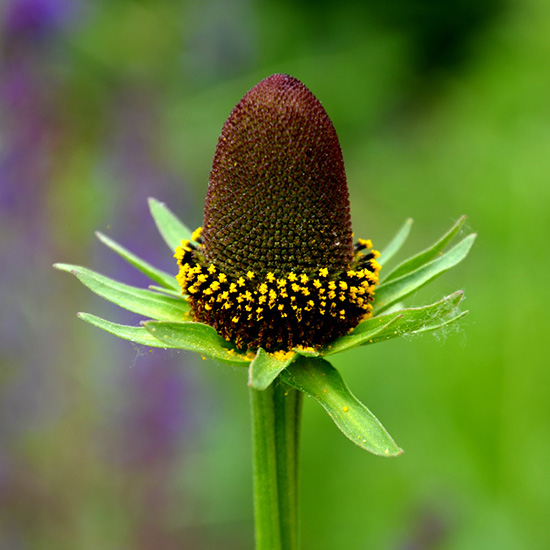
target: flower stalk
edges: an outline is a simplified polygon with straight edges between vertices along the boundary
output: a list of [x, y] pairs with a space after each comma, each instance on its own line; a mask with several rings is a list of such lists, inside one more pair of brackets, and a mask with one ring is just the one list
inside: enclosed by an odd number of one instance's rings
[[298, 473], [300, 424], [303, 398], [303, 393], [277, 380], [270, 387], [263, 391], [250, 388], [250, 398], [252, 422], [253, 470], [254, 504], [255, 516], [256, 550], [297, 550], [299, 546]]

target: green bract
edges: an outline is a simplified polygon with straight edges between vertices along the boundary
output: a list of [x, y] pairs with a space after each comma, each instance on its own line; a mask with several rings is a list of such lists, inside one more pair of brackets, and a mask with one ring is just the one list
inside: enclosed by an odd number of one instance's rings
[[[111, 239], [99, 233], [97, 238], [154, 282], [147, 290], [124, 284], [86, 268], [67, 264], [55, 264], [55, 268], [73, 273], [83, 284], [104, 298], [145, 318], [138, 327], [118, 324], [87, 313], [78, 313], [80, 318], [116, 336], [144, 346], [190, 350], [231, 365], [246, 367], [248, 371], [248, 385], [257, 390], [266, 390], [276, 378], [314, 398], [321, 404], [338, 427], [352, 442], [373, 453], [384, 456], [396, 456], [402, 452], [374, 415], [352, 395], [338, 372], [326, 361], [327, 357], [354, 347], [368, 345], [398, 337], [418, 334], [439, 329], [462, 318], [468, 312], [459, 310], [463, 292], [458, 291], [434, 303], [420, 307], [391, 310], [407, 296], [463, 260], [469, 251], [477, 235], [469, 234], [449, 249], [450, 242], [459, 234], [466, 220], [462, 216], [443, 237], [426, 250], [401, 263], [394, 270], [382, 269], [383, 278], [376, 291], [373, 315], [348, 333], [315, 350], [311, 348], [269, 353], [260, 348], [254, 352], [240, 350], [222, 338], [212, 327], [191, 320], [187, 298], [179, 295], [179, 286], [174, 276], [154, 267]], [[149, 204], [152, 216], [172, 255], [182, 238], [191, 240], [191, 232], [163, 203], [151, 198]], [[389, 245], [382, 251], [379, 263], [384, 267], [403, 245], [410, 231], [412, 220], [407, 220]]]

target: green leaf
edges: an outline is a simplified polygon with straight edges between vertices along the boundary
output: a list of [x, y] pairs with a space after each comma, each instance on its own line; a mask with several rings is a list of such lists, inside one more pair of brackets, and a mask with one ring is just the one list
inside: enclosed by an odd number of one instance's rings
[[83, 267], [65, 264], [54, 264], [56, 268], [73, 274], [88, 288], [102, 297], [130, 311], [153, 319], [170, 320], [184, 320], [189, 311], [189, 305], [186, 300], [160, 294], [121, 283]]
[[409, 235], [413, 222], [413, 218], [408, 218], [398, 232], [386, 247], [381, 251], [381, 255], [379, 259], [379, 263], [383, 266], [385, 266], [401, 248], [405, 242]]
[[138, 327], [119, 324], [108, 321], [94, 315], [86, 313], [78, 313], [77, 316], [81, 319], [111, 334], [124, 339], [129, 340], [135, 343], [150, 347], [171, 348], [174, 347], [162, 342], [153, 336], [142, 326]]
[[460, 320], [470, 312], [467, 310], [445, 317], [439, 322], [427, 325], [425, 325], [410, 334], [420, 334], [428, 332], [435, 331], [447, 326]]
[[114, 251], [144, 274], [164, 288], [169, 289], [178, 289], [179, 287], [175, 276], [161, 270], [151, 265], [151, 264], [140, 258], [112, 239], [100, 232], [96, 232], [96, 236], [107, 246]]
[[462, 216], [450, 229], [446, 234], [430, 247], [422, 252], [406, 260], [398, 266], [385, 277], [383, 282], [385, 283], [403, 276], [411, 272], [416, 270], [430, 261], [443, 251], [459, 231], [465, 222], [467, 216]]
[[182, 295], [181, 288], [178, 290], [166, 289], [168, 288], [161, 287], [154, 285], [149, 285], [149, 289], [153, 291], [168, 295], [176, 298], [180, 298], [181, 300]]
[[177, 322], [147, 321], [142, 324], [149, 333], [162, 342], [175, 348], [198, 352], [203, 355], [231, 364], [241, 366], [247, 366], [254, 358], [253, 354], [241, 352], [225, 340], [209, 325], [193, 322]]
[[165, 204], [153, 198], [148, 198], [151, 214], [160, 233], [163, 238], [172, 252], [180, 245], [182, 240], [191, 240], [192, 234], [190, 230], [179, 220], [176, 215], [171, 212]]
[[293, 348], [293, 352], [294, 351], [300, 355], [306, 357], [316, 357], [320, 356], [320, 352], [317, 350], [313, 348], [299, 347]]
[[389, 434], [373, 414], [350, 391], [338, 371], [331, 366], [329, 362], [322, 359], [300, 357], [296, 362], [281, 372], [281, 378], [288, 384], [302, 391], [319, 402], [342, 432], [354, 443], [364, 449], [374, 454], [382, 456], [397, 456], [403, 452], [395, 443]]
[[296, 359], [297, 355], [295, 352], [277, 354], [269, 353], [259, 347], [257, 354], [250, 364], [249, 369], [249, 378], [248, 385], [257, 390], [265, 390], [274, 381], [276, 377]]
[[[459, 304], [463, 297], [463, 291], [458, 291], [430, 305], [414, 308], [405, 309], [368, 319], [359, 324], [352, 332], [333, 341], [322, 350], [322, 354], [326, 356], [359, 346], [372, 344], [398, 337], [409, 335], [419, 334], [428, 330], [434, 330], [459, 319], [464, 313], [456, 315]], [[457, 316], [448, 321], [447, 317], [452, 314]], [[426, 328], [433, 326], [433, 329]]]
[[[375, 337], [382, 332], [387, 332], [386, 329], [398, 320], [400, 316], [399, 314], [393, 314], [386, 317], [381, 317], [374, 319], [369, 319], [369, 321], [376, 321], [369, 324], [369, 328], [365, 328], [363, 332], [353, 332], [348, 335], [343, 336], [336, 339], [322, 349], [321, 355], [327, 356], [366, 344], [377, 343], [379, 340]], [[366, 323], [367, 321], [362, 322]]]
[[471, 234], [465, 238], [443, 255], [419, 268], [412, 272], [391, 281], [380, 284], [376, 291], [374, 305], [374, 311], [377, 314], [388, 308], [393, 304], [401, 300], [462, 261], [467, 255], [472, 246], [477, 234]]

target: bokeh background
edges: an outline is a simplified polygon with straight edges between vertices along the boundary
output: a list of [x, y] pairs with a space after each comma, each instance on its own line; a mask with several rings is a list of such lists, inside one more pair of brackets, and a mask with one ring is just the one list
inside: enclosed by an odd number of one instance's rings
[[354, 392], [375, 412], [406, 452], [402, 457], [387, 460], [368, 455], [344, 439], [317, 404], [305, 401], [301, 475], [303, 550], [322, 549], [532, 549], [550, 549], [550, 375], [548, 355], [550, 116], [550, 4], [545, 0], [387, 0], [263, 0], [1, 0], [0, 15], [0, 546], [1, 550], [253, 549], [249, 419], [245, 373], [183, 352], [154, 351], [120, 341], [75, 319], [75, 311], [88, 311], [114, 320], [138, 323], [140, 319], [102, 301], [69, 276], [50, 268], [55, 261], [83, 264], [135, 285], [146, 281], [96, 241], [94, 231], [101, 230], [162, 268], [175, 271], [171, 254], [157, 234], [146, 207], [148, 195], [164, 201], [192, 227], [200, 226], [210, 164], [221, 127], [235, 103], [260, 79], [277, 71], [300, 78], [323, 102], [339, 133], [347, 168], [355, 232], [383, 246], [408, 216], [416, 221], [405, 255], [429, 245], [463, 213], [479, 238], [468, 260], [408, 300], [417, 306], [464, 287], [470, 314], [460, 326], [432, 335], [355, 350], [334, 360]]

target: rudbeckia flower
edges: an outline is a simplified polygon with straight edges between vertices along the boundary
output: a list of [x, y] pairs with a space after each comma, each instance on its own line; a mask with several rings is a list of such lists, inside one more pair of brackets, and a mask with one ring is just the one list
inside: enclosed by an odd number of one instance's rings
[[215, 154], [207, 193], [203, 227], [194, 234], [197, 245], [185, 239], [175, 253], [179, 264], [178, 280], [191, 305], [194, 319], [214, 327], [218, 333], [241, 349], [258, 349], [287, 352], [296, 347], [316, 349], [355, 328], [360, 321], [370, 316], [380, 266], [376, 260], [379, 254], [366, 239], [353, 244], [348, 193], [342, 155], [335, 129], [323, 106], [302, 83], [290, 76], [277, 74], [262, 81], [248, 92], [235, 108], [224, 125]]
[[321, 103], [298, 79], [277, 73], [255, 85], [234, 108], [221, 131], [210, 174], [202, 227], [192, 232], [161, 202], [150, 198], [150, 209], [157, 226], [177, 261], [177, 276], [159, 270], [103, 234], [97, 234], [101, 241], [154, 281], [148, 289], [133, 288], [80, 266], [56, 264], [57, 268], [73, 273], [95, 293], [145, 318], [139, 326], [120, 325], [83, 312], [80, 318], [117, 336], [147, 346], [191, 350], [220, 361], [248, 368], [248, 383], [254, 391], [264, 391], [275, 382], [315, 397], [346, 436], [358, 445], [378, 455], [393, 456], [402, 452], [376, 418], [355, 398], [327, 358], [336, 353], [402, 336], [429, 332], [459, 320], [466, 313], [459, 310], [461, 291], [422, 307], [399, 309], [406, 297], [465, 258], [476, 236], [468, 235], [449, 250], [445, 250], [464, 225], [464, 216], [440, 239], [424, 251], [390, 269], [386, 266], [405, 242], [413, 222], [409, 219], [380, 254], [368, 239], [353, 239], [344, 162], [335, 128]]

